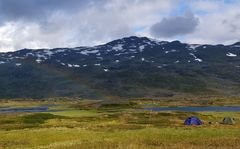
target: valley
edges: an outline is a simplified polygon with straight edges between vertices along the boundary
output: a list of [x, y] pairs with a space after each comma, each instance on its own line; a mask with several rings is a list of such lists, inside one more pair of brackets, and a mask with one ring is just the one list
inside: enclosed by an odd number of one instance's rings
[[[240, 111], [231, 112], [225, 111], [220, 112], [208, 111], [191, 112], [181, 111], [154, 111], [144, 110], [145, 107], [172, 107], [193, 106], [197, 107], [206, 106], [240, 106], [240, 98], [208, 97], [200, 97], [198, 98], [182, 98], [176, 99], [172, 98], [160, 99], [134, 99], [122, 101], [106, 101], [94, 100], [72, 99], [61, 99], [31, 100], [22, 99], [14, 100], [1, 100], [1, 108], [15, 108], [38, 107], [50, 105], [49, 111], [41, 112], [22, 112], [0, 113], [0, 148], [57, 148], [71, 148], [108, 149], [115, 148], [119, 149], [134, 148], [148, 149], [167, 148], [175, 149], [194, 148], [200, 149], [209, 148], [218, 148], [222, 149], [226, 148], [235, 149], [239, 147], [240, 121]], [[184, 120], [193, 115], [198, 117], [203, 121], [203, 125], [197, 126], [187, 126], [183, 125]], [[232, 125], [220, 124], [225, 116], [236, 118], [236, 124]]]

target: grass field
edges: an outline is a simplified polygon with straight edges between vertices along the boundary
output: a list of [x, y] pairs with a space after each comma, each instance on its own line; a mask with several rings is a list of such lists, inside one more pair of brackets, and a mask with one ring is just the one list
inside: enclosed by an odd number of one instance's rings
[[[13, 101], [1, 100], [1, 107], [26, 107], [57, 104], [49, 109], [58, 111], [35, 113], [16, 113], [0, 114], [0, 148], [19, 148], [24, 149], [28, 148], [70, 149], [74, 148], [79, 149], [155, 149], [186, 149], [208, 149], [236, 149], [240, 148], [240, 112], [183, 112], [173, 111], [159, 112], [145, 111], [141, 109], [146, 106], [184, 106], [193, 105], [197, 106], [206, 105], [221, 105], [225, 102], [226, 105], [240, 105], [240, 99], [236, 98], [208, 99], [202, 99], [198, 100], [194, 99], [167, 99], [163, 100], [141, 99], [137, 99], [129, 101], [119, 102], [106, 102], [86, 100], [63, 100], [35, 101], [17, 100]], [[183, 121], [188, 117], [193, 115], [198, 116], [204, 123], [204, 125], [198, 126], [184, 126]], [[237, 123], [234, 125], [224, 125], [219, 123], [226, 116], [230, 116], [235, 118]]]

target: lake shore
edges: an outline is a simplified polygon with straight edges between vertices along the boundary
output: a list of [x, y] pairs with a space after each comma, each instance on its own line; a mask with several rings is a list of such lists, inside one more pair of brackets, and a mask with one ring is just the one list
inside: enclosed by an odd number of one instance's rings
[[[49, 107], [49, 110], [57, 110], [59, 111], [31, 112], [0, 114], [0, 148], [54, 148], [59, 149], [75, 148], [98, 149], [109, 149], [113, 148], [122, 149], [160, 149], [179, 149], [190, 148], [203, 149], [208, 148], [213, 149], [217, 148], [224, 149], [235, 149], [240, 146], [240, 112], [209, 112], [163, 111], [151, 111], [139, 110], [150, 105], [154, 106], [171, 107], [181, 102], [174, 99], [163, 100], [149, 99], [136, 99], [134, 100], [127, 100], [119, 102], [112, 102], [89, 100], [45, 100], [41, 101], [27, 100], [8, 100], [2, 101], [2, 107], [14, 108], [33, 107], [54, 104], [59, 106]], [[183, 126], [184, 120], [193, 115], [198, 117], [203, 121], [203, 125], [197, 126]], [[208, 106], [215, 106], [225, 101], [227, 105], [238, 106], [239, 99], [235, 101], [230, 98], [226, 100], [222, 99], [208, 100], [213, 102]], [[226, 125], [220, 124], [225, 116], [236, 118], [236, 125]], [[196, 103], [200, 106], [199, 101], [194, 102], [189, 99], [179, 105], [191, 106]]]

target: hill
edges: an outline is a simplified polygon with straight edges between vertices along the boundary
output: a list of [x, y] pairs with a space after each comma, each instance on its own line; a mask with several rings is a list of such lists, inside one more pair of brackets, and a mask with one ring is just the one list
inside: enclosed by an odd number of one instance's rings
[[94, 99], [117, 98], [154, 97], [164, 97], [182, 95], [232, 95], [239, 96], [240, 86], [240, 42], [230, 45], [202, 45], [181, 43], [180, 41], [174, 41], [170, 42], [164, 41], [158, 41], [144, 37], [132, 37], [115, 40], [106, 44], [92, 47], [61, 48], [51, 49], [24, 49], [14, 52], [0, 53], [0, 98], [37, 98], [60, 97], [78, 97]]

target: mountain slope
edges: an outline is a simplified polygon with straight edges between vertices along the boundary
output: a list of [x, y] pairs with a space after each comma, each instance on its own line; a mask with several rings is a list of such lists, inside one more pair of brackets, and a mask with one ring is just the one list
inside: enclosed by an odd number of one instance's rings
[[226, 46], [222, 45], [193, 45], [182, 43], [178, 41], [169, 42], [163, 41], [157, 41], [144, 37], [133, 37], [135, 36], [112, 41], [106, 44], [93, 47], [61, 48], [53, 49], [41, 49], [35, 50], [29, 49], [25, 49], [14, 52], [0, 53], [0, 98], [35, 98], [58, 97], [78, 97], [100, 99], [118, 97], [150, 97], [169, 96], [191, 94], [210, 94], [233, 95], [239, 95], [240, 85], [240, 43]]

